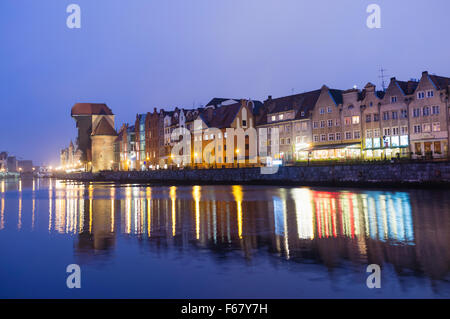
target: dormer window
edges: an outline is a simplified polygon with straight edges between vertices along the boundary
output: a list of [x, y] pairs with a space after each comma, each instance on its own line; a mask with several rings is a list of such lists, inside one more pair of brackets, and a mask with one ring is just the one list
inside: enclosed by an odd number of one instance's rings
[[417, 95], [417, 99], [424, 99], [425, 95], [426, 94], [422, 91], [420, 92], [418, 92]]
[[392, 96], [391, 99], [391, 103], [396, 103], [397, 101], [397, 96]]

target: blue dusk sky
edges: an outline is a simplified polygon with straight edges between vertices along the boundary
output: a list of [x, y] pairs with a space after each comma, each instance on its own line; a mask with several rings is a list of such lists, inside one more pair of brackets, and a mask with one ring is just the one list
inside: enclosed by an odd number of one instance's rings
[[[394, 76], [403, 80], [420, 77], [422, 70], [450, 77], [450, 41], [448, 36], [450, 4], [448, 0], [248, 0], [94, 0], [0, 0], [0, 149], [24, 159], [32, 159], [39, 164], [58, 164], [60, 150], [76, 137], [75, 121], [69, 116], [72, 105], [77, 102], [106, 102], [116, 115], [116, 128], [124, 122], [134, 121], [136, 113], [143, 113], [158, 108], [191, 107], [206, 103], [213, 97], [249, 98], [263, 100], [269, 95], [276, 97], [320, 88], [324, 83], [333, 88], [346, 89], [356, 85], [360, 88], [370, 81], [380, 86], [379, 70], [382, 65], [387, 70], [388, 78]], [[68, 29], [66, 7], [73, 2], [81, 7], [81, 29]], [[368, 29], [366, 7], [373, 2], [381, 7], [381, 29]]]

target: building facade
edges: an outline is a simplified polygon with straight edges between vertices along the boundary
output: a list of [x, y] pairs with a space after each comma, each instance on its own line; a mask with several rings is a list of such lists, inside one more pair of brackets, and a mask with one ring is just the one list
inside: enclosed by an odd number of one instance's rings
[[410, 98], [409, 110], [410, 136], [412, 158], [416, 159], [425, 157], [430, 159], [435, 158], [439, 159], [448, 158], [449, 132], [448, 127], [448, 96], [449, 92], [450, 78], [427, 74], [429, 72], [423, 72], [420, 80], [415, 90]]

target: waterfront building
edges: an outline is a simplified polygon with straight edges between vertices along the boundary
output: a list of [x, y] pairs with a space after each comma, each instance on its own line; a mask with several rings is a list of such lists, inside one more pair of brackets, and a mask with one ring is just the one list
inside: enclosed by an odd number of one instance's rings
[[[191, 161], [195, 167], [199, 167], [203, 168], [214, 167], [222, 168], [255, 166], [257, 162], [257, 142], [255, 122], [253, 113], [262, 103], [257, 101], [241, 99], [238, 103], [231, 99], [216, 99], [211, 100], [202, 111], [198, 113], [198, 117], [193, 122], [194, 127], [191, 131]], [[236, 134], [241, 128], [244, 135], [242, 139], [239, 139]], [[228, 136], [227, 129], [234, 129], [234, 136]], [[250, 134], [254, 134], [254, 138], [252, 144]], [[218, 101], [217, 105], [213, 104]]]
[[[325, 85], [321, 88], [321, 92], [312, 114], [312, 160], [334, 160], [357, 159], [361, 158], [360, 115], [360, 107], [357, 101], [358, 94], [357, 90], [351, 90], [345, 91], [334, 89], [330, 89]], [[344, 106], [344, 101], [344, 94], [346, 98]]]
[[114, 143], [117, 138], [117, 133], [114, 128], [106, 117], [101, 117], [98, 122], [93, 131], [91, 135], [92, 145], [92, 164], [91, 168], [92, 172], [96, 172], [106, 170], [112, 170], [114, 166]]
[[410, 156], [409, 137], [411, 132], [410, 129], [408, 111], [411, 100], [410, 97], [417, 88], [418, 82], [414, 80], [406, 81], [400, 81], [393, 77], [381, 102], [380, 113], [381, 156], [382, 159], [392, 159]]
[[127, 170], [136, 170], [137, 168], [137, 164], [136, 160], [137, 156], [136, 149], [136, 137], [135, 126], [133, 125], [131, 126], [127, 126], [126, 137], [126, 152], [127, 166]]
[[159, 165], [159, 158], [163, 155], [164, 145], [164, 118], [163, 111], [160, 112], [159, 113], [155, 107], [153, 112], [148, 112], [146, 118], [146, 153], [147, 157], [146, 159], [148, 168], [153, 168]]
[[147, 168], [146, 138], [146, 127], [149, 124], [146, 122], [147, 114], [137, 114], [135, 124], [135, 138], [136, 138], [135, 142], [136, 148], [136, 161], [137, 169], [142, 170], [146, 170]]
[[18, 172], [18, 165], [17, 160], [15, 156], [8, 156], [6, 161], [7, 165], [6, 169], [8, 173], [9, 172]]
[[[311, 114], [320, 95], [321, 90], [317, 90], [303, 93], [274, 99], [270, 96], [264, 103], [261, 116], [257, 116], [257, 128], [267, 128], [270, 134], [273, 128], [278, 128], [279, 132], [279, 155], [275, 154], [275, 160], [280, 160], [285, 163], [302, 160], [307, 160], [312, 141], [312, 135]], [[270, 137], [268, 144], [272, 143]]]
[[431, 75], [424, 71], [420, 80], [414, 93], [411, 97], [411, 102], [409, 108], [409, 120], [410, 130], [411, 150], [412, 158], [419, 159], [424, 157], [429, 159], [434, 158], [439, 159], [448, 157], [448, 140], [449, 136], [448, 123], [448, 101], [450, 82], [450, 78], [435, 75]]
[[19, 160], [17, 163], [19, 172], [24, 173], [33, 173], [34, 169], [33, 168], [33, 164], [32, 160]]
[[359, 101], [361, 109], [361, 122], [362, 154], [363, 159], [367, 160], [382, 159], [381, 140], [380, 111], [381, 105], [381, 101], [384, 96], [384, 91], [376, 91], [376, 86], [369, 82], [361, 92]]
[[81, 157], [82, 155], [81, 150], [77, 149], [74, 145], [72, 141], [71, 141], [68, 147], [62, 150], [61, 149], [60, 158], [60, 164], [61, 168], [68, 170], [69, 169], [73, 169], [79, 167], [81, 164]]
[[0, 153], [0, 172], [6, 172], [7, 168], [7, 160], [8, 156], [7, 152], [3, 152], [5, 151], [1, 152]]
[[[92, 142], [92, 134], [95, 128], [102, 122], [102, 130], [104, 129], [110, 133], [113, 133], [110, 129], [114, 130], [114, 123], [115, 117], [110, 108], [106, 104], [86, 103], [76, 103], [71, 110], [71, 115], [76, 122], [76, 125], [78, 129], [78, 135], [76, 140], [77, 150], [81, 151], [80, 158], [81, 164], [84, 165], [86, 170], [91, 170], [93, 165]], [[112, 144], [107, 147], [111, 149], [112, 154], [113, 150]], [[110, 168], [113, 166], [110, 163]], [[98, 142], [100, 139], [96, 138]], [[111, 155], [112, 159], [113, 155]]]

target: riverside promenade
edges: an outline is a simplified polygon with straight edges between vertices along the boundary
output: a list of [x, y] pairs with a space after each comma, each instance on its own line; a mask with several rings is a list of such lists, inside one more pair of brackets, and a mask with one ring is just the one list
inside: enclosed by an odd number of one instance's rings
[[438, 186], [450, 186], [450, 162], [429, 162], [427, 163], [393, 163], [347, 164], [341, 164], [322, 166], [290, 166], [280, 167], [275, 174], [262, 174], [260, 168], [195, 169], [179, 169], [173, 170], [169, 169], [148, 171], [107, 171], [96, 173], [54, 173], [53, 177], [60, 179], [85, 182], [98, 181], [125, 183], [185, 184], [189, 185], [196, 184], [237, 184], [270, 185], [294, 185], [317, 186], [354, 186], [401, 187], [417, 186], [421, 187]]

